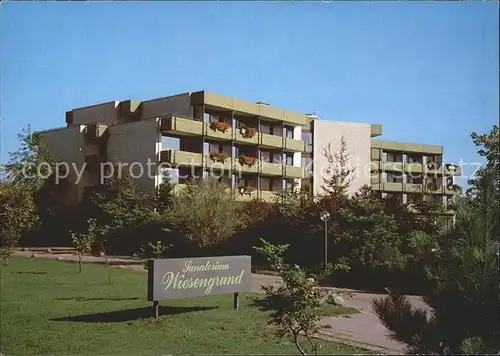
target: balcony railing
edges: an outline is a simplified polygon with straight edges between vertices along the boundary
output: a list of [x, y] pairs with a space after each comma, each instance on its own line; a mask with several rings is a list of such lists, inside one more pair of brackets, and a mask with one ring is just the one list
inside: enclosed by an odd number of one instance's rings
[[203, 129], [203, 122], [192, 119], [178, 116], [170, 115], [172, 116], [165, 117], [161, 119], [161, 131], [164, 132], [174, 133], [188, 135], [202, 135]]
[[223, 129], [221, 128], [217, 128], [217, 123], [206, 123], [208, 122], [204, 123], [204, 135], [213, 138], [227, 140], [231, 140], [233, 136], [233, 130], [229, 123], [229, 127]]
[[304, 176], [304, 168], [299, 166], [295, 166], [285, 165], [284, 168], [284, 176], [291, 178], [303, 178]]
[[264, 133], [260, 134], [261, 139], [260, 143], [264, 146], [271, 147], [282, 148], [283, 146], [283, 137]]
[[261, 162], [261, 166], [260, 164], [262, 174], [271, 175], [275, 175], [279, 176], [283, 175], [284, 166], [282, 164], [263, 162]]
[[160, 154], [160, 158], [162, 162], [166, 162], [172, 164], [194, 166], [199, 166], [203, 165], [203, 155], [200, 153], [189, 152], [185, 151], [171, 150], [163, 150]]

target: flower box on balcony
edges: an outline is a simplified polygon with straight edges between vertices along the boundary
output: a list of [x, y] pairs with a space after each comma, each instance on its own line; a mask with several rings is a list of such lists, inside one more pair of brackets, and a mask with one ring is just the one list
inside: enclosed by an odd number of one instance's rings
[[222, 152], [223, 153], [218, 153], [214, 152], [216, 153], [211, 153], [210, 156], [211, 159], [216, 162], [220, 162], [225, 163], [228, 157], [226, 153]]
[[248, 156], [244, 156], [244, 155], [239, 157], [239, 162], [241, 165], [245, 165], [252, 166], [257, 162], [257, 158], [256, 157]]
[[244, 125], [240, 127], [240, 132], [243, 138], [253, 138], [257, 132], [256, 128], [245, 126], [247, 125]]
[[220, 131], [224, 133], [230, 128], [230, 126], [228, 122], [222, 121], [224, 122], [212, 121], [210, 124], [210, 128], [214, 131]]
[[427, 184], [427, 189], [430, 191], [437, 191], [439, 188], [437, 184], [438, 183], [432, 182]]

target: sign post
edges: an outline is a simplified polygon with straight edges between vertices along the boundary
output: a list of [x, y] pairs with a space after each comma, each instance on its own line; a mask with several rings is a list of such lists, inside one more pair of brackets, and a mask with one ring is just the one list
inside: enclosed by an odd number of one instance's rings
[[187, 298], [207, 295], [228, 294], [233, 294], [233, 306], [237, 311], [239, 307], [239, 292], [251, 292], [251, 256], [223, 256], [217, 257], [162, 259], [152, 259], [148, 261], [148, 302], [152, 300], [155, 318], [159, 316], [159, 300]]

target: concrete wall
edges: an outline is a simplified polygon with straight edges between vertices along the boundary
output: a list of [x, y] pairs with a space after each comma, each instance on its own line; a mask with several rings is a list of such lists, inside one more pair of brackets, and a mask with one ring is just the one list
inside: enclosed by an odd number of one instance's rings
[[78, 203], [81, 199], [83, 192], [83, 186], [80, 184], [76, 185], [77, 179], [77, 175], [75, 168], [80, 172], [84, 163], [83, 151], [84, 143], [84, 136], [83, 131], [86, 126], [80, 125], [65, 128], [42, 132], [40, 134], [50, 154], [55, 158], [57, 162], [66, 162], [70, 167], [67, 181], [71, 183], [70, 192], [65, 196], [63, 204], [68, 205], [72, 205]]
[[75, 109], [73, 111], [73, 124], [82, 124], [98, 122], [105, 123], [115, 123], [119, 121], [119, 108], [118, 110], [119, 101], [114, 101], [110, 102], [97, 105]]
[[[159, 179], [158, 164], [159, 151], [161, 148], [161, 137], [159, 129], [159, 121], [155, 119], [145, 120], [125, 123], [108, 127], [109, 134], [107, 150], [109, 162], [122, 163], [123, 171], [131, 174], [136, 177], [138, 186], [144, 191], [152, 191], [157, 184]], [[151, 169], [151, 177], [149, 177], [147, 163], [149, 158], [152, 162]], [[140, 166], [144, 168], [141, 176]]]
[[337, 153], [340, 147], [341, 137], [343, 136], [347, 146], [347, 150], [350, 156], [349, 167], [356, 169], [355, 174], [349, 190], [350, 194], [354, 193], [364, 185], [370, 185], [370, 151], [371, 147], [370, 143], [371, 129], [370, 124], [362, 123], [335, 122], [315, 120], [313, 124], [313, 157], [314, 161], [313, 166], [314, 173], [313, 180], [313, 190], [315, 194], [323, 194], [322, 188], [328, 167], [328, 162], [323, 153], [323, 148], [327, 148], [328, 144], [331, 143], [331, 154]]
[[141, 118], [146, 119], [163, 116], [171, 114], [188, 117], [191, 117], [191, 99], [189, 93], [182, 94], [148, 101], [141, 102], [142, 110]]

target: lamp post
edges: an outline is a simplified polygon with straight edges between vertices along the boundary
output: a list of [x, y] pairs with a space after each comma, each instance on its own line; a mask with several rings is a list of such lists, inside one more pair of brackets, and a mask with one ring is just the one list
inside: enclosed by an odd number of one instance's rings
[[327, 227], [328, 221], [330, 218], [330, 213], [326, 211], [322, 211], [320, 214], [320, 219], [324, 222], [325, 228], [324, 227], [325, 233], [324, 241], [325, 247], [324, 245], [325, 263], [325, 269], [327, 268], [328, 262], [328, 247], [327, 242], [328, 232]]

